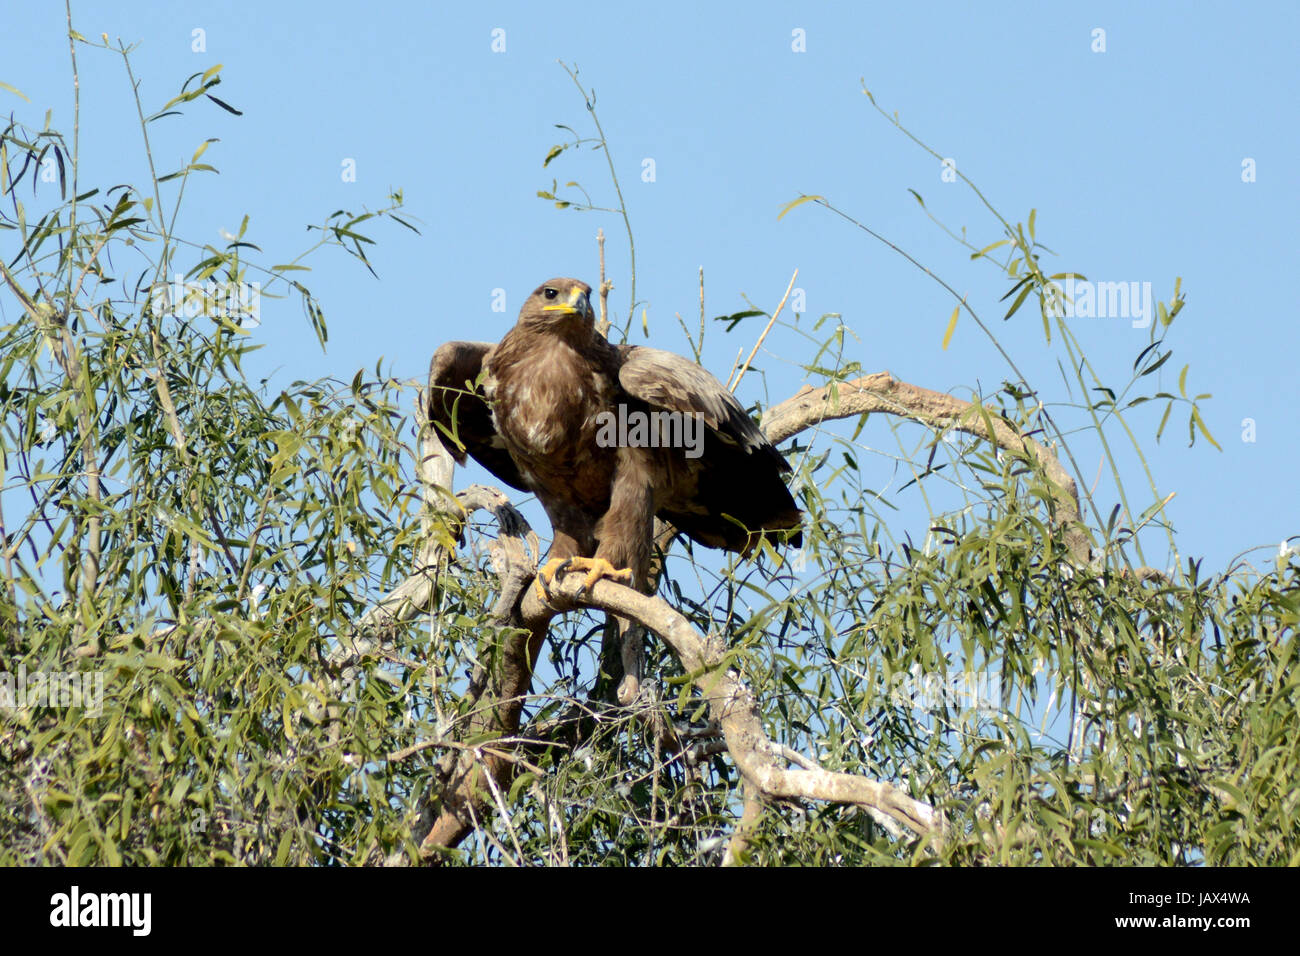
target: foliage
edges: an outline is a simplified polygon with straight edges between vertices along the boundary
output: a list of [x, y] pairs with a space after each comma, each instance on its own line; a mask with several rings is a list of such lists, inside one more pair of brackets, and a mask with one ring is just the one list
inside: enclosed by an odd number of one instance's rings
[[[444, 749], [506, 747], [508, 742], [465, 738], [467, 674], [499, 648], [488, 525], [469, 526], [455, 563], [439, 568], [434, 612], [397, 626], [347, 681], [331, 655], [373, 605], [410, 574], [430, 527], [417, 521], [408, 410], [416, 395], [377, 368], [346, 381], [295, 382], [279, 392], [248, 382], [240, 361], [257, 346], [240, 311], [223, 307], [215, 294], [251, 280], [296, 296], [323, 344], [325, 311], [296, 277], [304, 259], [262, 268], [245, 225], [225, 248], [186, 246], [171, 231], [187, 178], [212, 169], [198, 160], [162, 176], [153, 171], [147, 132], [161, 115], [207, 101], [221, 77], [219, 66], [189, 79], [176, 99], [142, 119], [148, 187], [77, 191], [78, 153], [57, 130], [10, 123], [0, 139], [5, 321], [0, 328], [0, 434], [5, 504], [0, 618], [8, 677], [89, 678], [84, 698], [22, 699], [0, 710], [0, 862], [87, 864], [356, 864], [417, 855], [412, 830]], [[1037, 461], [905, 424], [895, 426], [913, 480], [894, 496], [960, 497], [955, 507], [934, 507], [924, 543], [890, 533], [893, 502], [866, 485], [858, 423], [828, 445], [795, 441], [796, 485], [808, 516], [804, 548], [792, 562], [771, 554], [725, 565], [679, 542], [666, 564], [660, 594], [704, 632], [727, 635], [730, 658], [760, 701], [771, 738], [832, 768], [892, 782], [945, 812], [950, 834], [941, 847], [888, 835], [866, 812], [836, 805], [769, 806], [746, 853], [754, 863], [1295, 864], [1300, 741], [1296, 630], [1300, 607], [1300, 558], [1285, 548], [1269, 568], [1207, 572], [1193, 559], [1169, 575], [1141, 568], [1140, 530], [1159, 523], [1160, 507], [1091, 509], [1092, 562], [1073, 561]], [[716, 862], [740, 812], [739, 780], [674, 659], [650, 639], [647, 683], [661, 694], [630, 710], [607, 705], [598, 664], [601, 616], [576, 612], [556, 623], [526, 707], [516, 776], [454, 859], [478, 863], [695, 864]], [[1065, 344], [1094, 430], [1117, 422], [1146, 396], [1134, 393], [1169, 350], [1161, 338], [1183, 304], [1178, 292], [1125, 386], [1105, 388], [1050, 305], [1055, 277], [1042, 274], [1033, 214], [1027, 226], [1005, 226], [1013, 312], [1034, 293], [1049, 337]], [[983, 406], [1024, 432], [1065, 438], [1039, 395], [1017, 374]], [[342, 247], [365, 265], [363, 222], [397, 219], [398, 193], [382, 211], [328, 216], [316, 244]], [[817, 384], [859, 375], [845, 327], [828, 316], [831, 331], [807, 366]], [[192, 289], [172, 302], [153, 291], [181, 263]], [[661, 749], [665, 723], [692, 745], [684, 754]], [[746, 332], [752, 309], [721, 319]], [[112, 263], [147, 262], [137, 275]]]

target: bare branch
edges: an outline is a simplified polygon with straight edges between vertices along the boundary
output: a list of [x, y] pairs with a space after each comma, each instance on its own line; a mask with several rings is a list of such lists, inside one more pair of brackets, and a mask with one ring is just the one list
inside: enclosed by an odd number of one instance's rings
[[742, 856], [748, 848], [753, 834], [762, 816], [763, 802], [753, 786], [744, 785], [744, 805], [741, 817], [729, 841], [721, 863], [725, 867], [742, 865]]
[[798, 269], [795, 269], [786, 291], [776, 309], [772, 314], [766, 326], [756, 341], [750, 353], [736, 375], [728, 383], [728, 389], [734, 392], [749, 367], [762, 344], [770, 332], [786, 303], [797, 279]]
[[605, 252], [605, 236], [602, 229], [598, 229], [597, 239], [599, 250], [599, 274], [598, 297], [600, 309], [599, 320], [596, 325], [596, 331], [603, 338], [607, 338], [611, 325], [608, 315], [608, 295], [613, 287], [613, 282], [606, 279]]
[[971, 402], [897, 380], [887, 371], [867, 375], [849, 382], [835, 383], [819, 388], [807, 386], [779, 405], [769, 408], [763, 418], [763, 431], [776, 444], [820, 422], [852, 417], [871, 412], [881, 412], [914, 420], [940, 431], [952, 429], [981, 437], [1008, 451], [1035, 459], [1044, 468], [1054, 504], [1054, 522], [1065, 527], [1067, 547], [1075, 563], [1087, 563], [1091, 548], [1081, 517], [1076, 484], [1052, 451], [1034, 439], [1024, 437], [997, 414]]
[[[582, 591], [582, 576], [570, 573], [551, 588], [551, 594], [575, 605], [599, 608], [635, 620], [659, 635], [678, 657], [706, 701], [712, 716], [722, 729], [731, 756], [747, 782], [767, 799], [810, 799], [875, 808], [918, 835], [941, 841], [943, 817], [927, 804], [915, 800], [891, 785], [856, 775], [817, 769], [786, 769], [784, 751], [767, 737], [755, 699], [736, 671], [720, 669], [727, 649], [722, 639], [704, 639], [686, 619], [661, 598], [647, 596], [607, 580], [597, 581], [589, 594]], [[533, 589], [527, 590], [520, 609], [522, 619], [531, 627], [548, 621], [558, 611], [544, 605]]]

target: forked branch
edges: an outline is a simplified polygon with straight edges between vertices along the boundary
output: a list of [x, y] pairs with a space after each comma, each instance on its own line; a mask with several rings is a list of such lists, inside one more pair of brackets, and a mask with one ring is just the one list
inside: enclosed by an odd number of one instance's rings
[[[753, 828], [757, 800], [820, 800], [861, 807], [895, 837], [909, 833], [938, 847], [944, 838], [943, 815], [888, 783], [853, 774], [826, 770], [768, 739], [756, 700], [737, 672], [724, 666], [728, 644], [723, 637], [702, 635], [664, 600], [603, 580], [584, 593], [579, 575], [562, 576], [551, 588], [552, 599], [564, 607], [589, 606], [632, 619], [658, 634], [677, 656], [703, 698], [744, 781], [749, 820], [728, 849], [727, 862], [735, 862]], [[1049, 448], [1020, 434], [1005, 419], [973, 403], [899, 381], [886, 371], [818, 388], [807, 387], [766, 413], [762, 427], [775, 444], [824, 421], [879, 411], [908, 418], [938, 430], [956, 429], [977, 436], [1041, 465], [1051, 491], [1053, 520], [1064, 527], [1071, 558], [1085, 562], [1089, 555], [1088, 537], [1081, 521], [1075, 484]], [[532, 534], [511, 509], [497, 509], [501, 528], [495, 555], [503, 589], [492, 616], [508, 636], [493, 673], [476, 673], [470, 692], [478, 719], [469, 732], [516, 736], [533, 669], [550, 622], [563, 609], [546, 604], [528, 584], [537, 564], [535, 537], [525, 547], [523, 537]], [[492, 794], [516, 766], [502, 751], [449, 747], [415, 833], [423, 859], [433, 861], [460, 842], [491, 811]]]

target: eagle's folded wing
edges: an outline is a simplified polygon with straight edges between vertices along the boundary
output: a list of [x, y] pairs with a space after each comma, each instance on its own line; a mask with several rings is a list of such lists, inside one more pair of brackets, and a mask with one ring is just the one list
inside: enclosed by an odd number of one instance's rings
[[465, 463], [467, 453], [500, 480], [519, 490], [529, 490], [495, 428], [491, 412], [479, 384], [484, 357], [494, 347], [491, 343], [455, 341], [446, 343], [437, 349], [430, 364], [428, 403], [429, 422], [438, 430], [440, 440], [461, 465]]
[[[782, 477], [791, 467], [722, 383], [695, 362], [673, 353], [641, 346], [620, 346], [619, 384], [628, 395], [654, 408], [700, 417], [707, 429], [702, 454], [697, 459], [679, 455], [672, 460], [677, 478], [669, 489], [660, 489], [660, 515], [704, 545], [748, 552], [764, 532], [789, 532], [800, 527], [801, 515]], [[796, 530], [787, 540], [797, 548], [802, 540]]]

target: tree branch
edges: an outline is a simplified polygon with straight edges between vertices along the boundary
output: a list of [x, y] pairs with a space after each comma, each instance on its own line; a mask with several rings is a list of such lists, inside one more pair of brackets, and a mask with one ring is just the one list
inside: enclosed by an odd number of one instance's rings
[[1012, 453], [1023, 455], [1040, 463], [1048, 480], [1053, 503], [1053, 521], [1065, 528], [1065, 539], [1072, 559], [1079, 564], [1087, 563], [1091, 552], [1089, 539], [1081, 518], [1077, 485], [1053, 452], [1039, 442], [1021, 435], [1001, 416], [974, 403], [897, 380], [887, 371], [817, 388], [806, 386], [787, 400], [771, 408], [763, 416], [762, 429], [774, 445], [820, 422], [851, 417], [875, 411], [911, 419], [940, 431], [952, 429], [981, 437]]
[[[456, 498], [462, 507], [490, 507], [501, 526], [492, 557], [503, 587], [491, 617], [508, 635], [490, 670], [482, 667], [472, 676], [470, 694], [476, 715], [464, 730], [482, 741], [484, 733], [501, 738], [515, 737], [537, 657], [552, 619], [565, 608], [585, 606], [609, 611], [653, 630], [673, 651], [703, 697], [745, 782], [745, 813], [724, 857], [725, 862], [737, 862], [766, 800], [819, 800], [860, 807], [896, 838], [908, 832], [939, 846], [945, 836], [943, 815], [890, 784], [854, 774], [831, 771], [767, 738], [756, 700], [737, 672], [723, 668], [728, 645], [721, 637], [706, 638], [665, 601], [601, 579], [587, 594], [578, 575], [560, 576], [549, 592], [558, 606], [547, 604], [529, 584], [535, 572], [538, 550], [535, 536], [499, 491], [472, 486]], [[976, 404], [896, 380], [887, 371], [816, 389], [808, 386], [764, 415], [763, 428], [775, 444], [823, 421], [882, 411], [942, 430], [953, 429], [981, 437], [1014, 454], [1025, 455], [1042, 467], [1051, 491], [1054, 521], [1065, 527], [1067, 544], [1076, 562], [1089, 559], [1089, 541], [1080, 517], [1076, 485], [1051, 451]], [[426, 797], [414, 835], [423, 859], [434, 862], [476, 827], [515, 764], [507, 752], [481, 747], [449, 748], [439, 764], [438, 781]], [[412, 578], [365, 616], [375, 618], [396, 605], [402, 621], [427, 604], [427, 592], [406, 593], [432, 584], [413, 584]], [[450, 461], [431, 429], [424, 430], [446, 459], [447, 471], [421, 477], [431, 506], [439, 499], [433, 488], [450, 486]]]
[[[735, 670], [721, 670], [728, 646], [721, 638], [706, 639], [680, 614], [658, 596], [647, 596], [607, 580], [598, 580], [589, 593], [583, 593], [581, 575], [569, 574], [551, 588], [551, 594], [575, 605], [599, 608], [635, 620], [658, 635], [673, 651], [709, 707], [711, 716], [719, 724], [732, 757], [747, 782], [767, 799], [815, 799], [877, 809], [918, 835], [941, 839], [942, 817], [928, 805], [915, 800], [889, 784], [856, 775], [817, 769], [787, 769], [785, 751], [766, 736], [755, 698]], [[531, 628], [549, 621], [559, 610], [546, 606], [532, 588], [525, 593], [520, 616]]]

